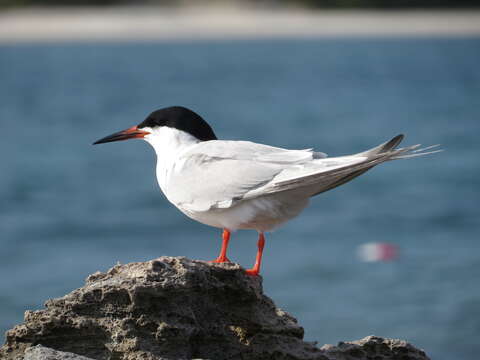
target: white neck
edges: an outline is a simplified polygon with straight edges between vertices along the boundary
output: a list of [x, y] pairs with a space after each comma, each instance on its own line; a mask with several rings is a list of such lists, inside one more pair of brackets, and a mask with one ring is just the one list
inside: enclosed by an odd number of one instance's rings
[[144, 138], [154, 149], [159, 159], [168, 159], [175, 158], [177, 154], [187, 147], [189, 147], [201, 141], [184, 131], [169, 127], [161, 127], [157, 129], [146, 128], [142, 129], [151, 133], [147, 135]]
[[197, 138], [183, 131], [174, 128], [166, 127], [161, 127], [156, 129], [146, 128], [141, 129], [151, 133], [147, 135], [144, 138], [155, 150], [157, 157], [157, 180], [163, 192], [165, 193], [171, 171], [174, 171], [175, 161], [181, 153], [182, 153], [188, 148], [200, 142]]

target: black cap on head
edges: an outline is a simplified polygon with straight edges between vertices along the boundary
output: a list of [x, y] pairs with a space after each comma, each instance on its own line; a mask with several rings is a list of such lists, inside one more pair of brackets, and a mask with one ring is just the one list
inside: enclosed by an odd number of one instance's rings
[[215, 140], [217, 139], [213, 131], [206, 121], [196, 113], [184, 107], [178, 106], [174, 106], [157, 110], [151, 113], [143, 122], [138, 125], [138, 130], [147, 127], [154, 128], [162, 126], [165, 126], [178, 129], [190, 134], [191, 135], [202, 141]]

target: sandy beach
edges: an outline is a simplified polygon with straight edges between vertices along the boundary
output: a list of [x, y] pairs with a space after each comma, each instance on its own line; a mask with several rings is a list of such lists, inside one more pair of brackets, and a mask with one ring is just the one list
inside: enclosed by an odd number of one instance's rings
[[319, 37], [342, 36], [355, 37], [378, 36], [404, 36], [408, 37], [435, 36], [473, 36], [480, 35], [480, 10], [434, 11], [419, 10], [413, 11], [350, 11], [326, 10], [310, 11], [298, 9], [282, 10], [235, 8], [170, 8], [148, 7], [111, 7], [109, 8], [52, 8], [11, 10], [0, 12], [0, 43], [75, 41], [173, 40], [242, 39], [300, 37]]

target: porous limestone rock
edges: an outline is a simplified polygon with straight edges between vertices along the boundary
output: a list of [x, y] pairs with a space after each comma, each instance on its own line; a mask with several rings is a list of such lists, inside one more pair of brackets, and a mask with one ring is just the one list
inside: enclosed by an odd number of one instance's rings
[[24, 352], [23, 360], [91, 360], [93, 359], [79, 355], [71, 353], [59, 351], [48, 348], [41, 345], [37, 345], [26, 349], [25, 354]]
[[238, 264], [212, 264], [180, 257], [162, 257], [151, 261], [115, 266], [105, 273], [98, 272], [88, 277], [85, 285], [61, 298], [48, 300], [43, 310], [25, 312], [25, 322], [6, 332], [6, 343], [0, 350], [0, 359], [13, 360], [38, 360], [42, 359], [75, 360], [176, 360], [185, 359], [298, 360], [354, 360], [364, 359], [393, 360], [421, 360], [428, 359], [423, 352], [404, 342], [373, 337], [350, 343], [341, 343], [336, 347], [327, 345], [320, 349], [315, 344], [303, 341], [303, 329], [294, 318], [279, 308], [263, 294], [261, 278], [248, 276]]
[[374, 336], [369, 336], [357, 341], [347, 342], [340, 342], [337, 346], [329, 345], [324, 345], [321, 349], [329, 360], [368, 360], [372, 359], [377, 360], [424, 360], [429, 359], [423, 351], [416, 348], [405, 341], [394, 339], [386, 339]]

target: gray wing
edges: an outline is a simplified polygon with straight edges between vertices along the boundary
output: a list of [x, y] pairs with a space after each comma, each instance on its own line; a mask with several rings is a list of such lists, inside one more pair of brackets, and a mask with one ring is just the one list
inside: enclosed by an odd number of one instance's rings
[[304, 150], [290, 150], [244, 141], [216, 141], [201, 142], [185, 152], [178, 159], [174, 170], [170, 176], [168, 191], [169, 200], [187, 210], [196, 211], [206, 211], [213, 208], [227, 208], [244, 199], [254, 197], [261, 189], [270, 186], [275, 178], [285, 170], [296, 166], [300, 167], [316, 159], [327, 157], [322, 153], [314, 152], [310, 149]]
[[435, 145], [419, 149], [420, 144], [415, 145], [402, 148], [396, 148], [405, 137], [402, 135], [398, 135], [389, 141], [367, 151], [349, 156], [328, 158], [310, 162], [308, 167], [309, 171], [293, 173], [287, 169], [282, 173], [266, 188], [262, 189], [263, 194], [274, 193], [302, 188], [308, 189], [310, 197], [329, 190], [346, 183], [361, 175], [375, 166], [387, 161], [416, 157], [438, 152], [443, 150], [425, 151], [439, 146]]
[[325, 154], [308, 150], [290, 150], [244, 141], [211, 141], [199, 143], [180, 156], [170, 180], [174, 186], [169, 187], [169, 200], [187, 210], [196, 211], [206, 211], [213, 208], [228, 208], [243, 200], [290, 190], [304, 189], [304, 196], [312, 196], [331, 189], [349, 181], [375, 166], [386, 161], [425, 155], [437, 151], [421, 152], [430, 148], [416, 150], [420, 145], [394, 149], [404, 137], [400, 135], [391, 140], [372, 149], [355, 155], [327, 158]]

